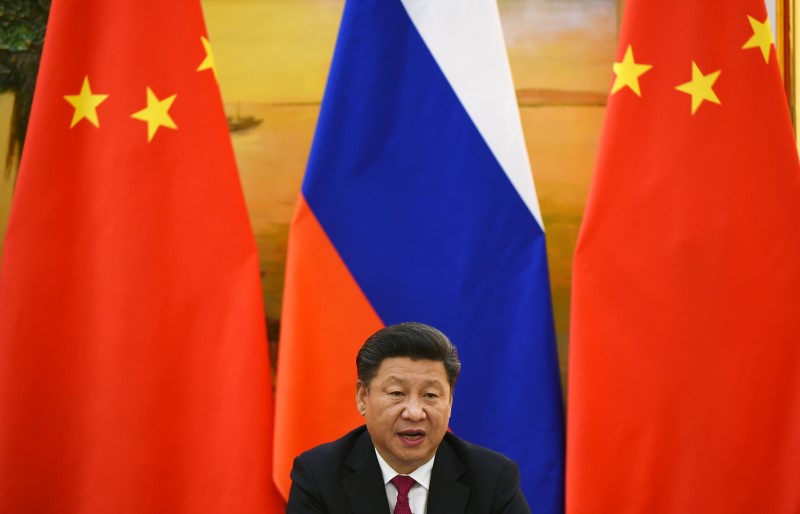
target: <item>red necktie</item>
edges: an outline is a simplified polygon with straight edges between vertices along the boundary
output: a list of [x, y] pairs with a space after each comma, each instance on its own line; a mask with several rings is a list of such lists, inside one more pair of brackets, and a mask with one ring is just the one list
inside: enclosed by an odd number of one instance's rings
[[415, 481], [411, 476], [396, 475], [391, 481], [398, 491], [396, 507], [395, 506], [394, 514], [412, 514], [409, 503], [408, 494]]

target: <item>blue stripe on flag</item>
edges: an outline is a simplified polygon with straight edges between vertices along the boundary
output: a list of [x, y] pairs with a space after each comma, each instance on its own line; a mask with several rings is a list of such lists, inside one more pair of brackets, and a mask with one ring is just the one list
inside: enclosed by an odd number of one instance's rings
[[411, 22], [399, 0], [348, 0], [303, 187], [304, 195], [330, 239], [385, 324], [414, 320], [430, 324], [444, 331], [458, 347], [464, 370], [457, 386], [451, 426], [458, 435], [506, 454], [520, 463], [524, 492], [534, 512], [559, 512], [563, 510], [563, 414], [543, 232], [480, 135]]

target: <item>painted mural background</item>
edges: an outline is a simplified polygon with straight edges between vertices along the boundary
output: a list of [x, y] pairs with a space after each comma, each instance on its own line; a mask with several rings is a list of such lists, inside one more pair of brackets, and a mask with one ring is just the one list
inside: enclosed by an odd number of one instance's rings
[[[258, 124], [231, 133], [261, 259], [266, 312], [274, 339], [280, 314], [287, 233], [312, 140], [344, 1], [338, 0], [202, 0], [228, 115], [243, 125]], [[571, 270], [571, 259], [595, 158], [616, 47], [617, 0], [502, 0], [498, 1], [521, 112], [522, 121], [546, 229], [552, 288], [562, 374], [566, 371]]]

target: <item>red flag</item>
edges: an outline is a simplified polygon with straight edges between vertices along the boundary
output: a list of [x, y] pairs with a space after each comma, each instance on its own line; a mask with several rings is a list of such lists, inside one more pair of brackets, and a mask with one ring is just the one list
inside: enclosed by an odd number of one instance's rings
[[570, 513], [800, 512], [800, 304], [797, 299], [800, 280], [800, 168], [764, 1], [655, 2], [648, 0], [627, 1], [613, 83], [595, 176], [575, 254], [572, 315], [568, 424], [567, 509]]
[[215, 75], [214, 63], [198, 1], [57, 0], [53, 1], [27, 140], [5, 245], [0, 282], [0, 512], [99, 512], [244, 513], [284, 511], [271, 482], [272, 397], [256, 249], [244, 204]]

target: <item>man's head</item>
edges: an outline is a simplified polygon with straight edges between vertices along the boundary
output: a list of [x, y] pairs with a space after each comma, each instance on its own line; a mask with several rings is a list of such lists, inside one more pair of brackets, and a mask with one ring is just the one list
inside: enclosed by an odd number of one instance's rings
[[403, 323], [384, 328], [367, 339], [356, 357], [358, 380], [356, 386], [357, 407], [366, 420], [367, 428], [379, 454], [399, 473], [409, 473], [429, 460], [435, 453], [447, 429], [452, 405], [453, 391], [461, 367], [455, 348], [446, 336], [434, 328], [420, 323]]
[[454, 388], [460, 372], [461, 366], [456, 349], [447, 336], [432, 326], [414, 322], [407, 322], [385, 327], [368, 338], [358, 353], [356, 360], [358, 380], [368, 386], [377, 373], [383, 360], [392, 357], [407, 357], [413, 360], [430, 360], [443, 362], [452, 395]]

